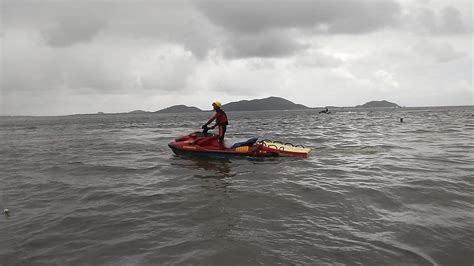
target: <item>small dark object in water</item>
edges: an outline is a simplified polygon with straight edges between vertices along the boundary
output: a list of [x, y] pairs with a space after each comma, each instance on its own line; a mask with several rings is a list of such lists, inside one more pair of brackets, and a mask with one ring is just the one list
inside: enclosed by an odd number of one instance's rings
[[6, 209], [3, 210], [5, 211], [3, 211], [6, 216], [9, 216], [10, 211], [7, 207]]
[[400, 118], [400, 122], [403, 123], [403, 118]]
[[325, 110], [319, 111], [319, 114], [329, 114], [330, 112], [327, 107]]

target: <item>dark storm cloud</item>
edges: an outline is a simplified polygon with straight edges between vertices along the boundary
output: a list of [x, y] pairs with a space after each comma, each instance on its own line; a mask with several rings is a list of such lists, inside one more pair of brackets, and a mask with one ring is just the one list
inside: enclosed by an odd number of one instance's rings
[[106, 21], [112, 6], [104, 2], [87, 2], [83, 3], [79, 2], [34, 2], [20, 1], [16, 2], [8, 1], [4, 4], [4, 16], [3, 21], [6, 25], [17, 28], [30, 29], [40, 32], [43, 38], [48, 45], [55, 47], [63, 47], [73, 45], [79, 43], [85, 43], [89, 42], [100, 32], [106, 27]]
[[21, 2], [5, 1], [2, 21], [8, 28], [12, 28], [39, 32], [47, 45], [54, 47], [65, 47], [83, 43], [89, 43], [99, 36], [106, 39], [116, 37], [131, 40], [141, 40], [146, 39], [182, 45], [192, 52], [196, 57], [203, 58], [214, 45], [216, 37], [209, 22], [204, 17], [195, 7], [182, 1], [172, 2], [149, 1], [136, 3], [130, 2], [87, 1], [83, 2], [75, 1], [67, 2], [51, 1], [41, 2], [19, 1]]
[[276, 32], [268, 32], [270, 33], [254, 34], [246, 34], [232, 35], [229, 39], [228, 45], [225, 46], [224, 55], [231, 58], [239, 58], [260, 57], [264, 58], [277, 57], [283, 57], [291, 55], [298, 51], [302, 50], [308, 46], [299, 43], [288, 34]]
[[[399, 83], [401, 90], [392, 85], [393, 93], [403, 93], [403, 88], [422, 88], [414, 97], [421, 99], [430, 91], [438, 93], [431, 101], [441, 105], [450, 94], [445, 88], [455, 88], [465, 95], [472, 94], [472, 3], [454, 0], [445, 1], [373, 0], [342, 1], [338, 0], [311, 1], [303, 0], [237, 0], [225, 1], [176, 0], [117, 1], [107, 0], [0, 0], [0, 86], [1, 94], [0, 113], [27, 114], [42, 112], [41, 106], [51, 106], [50, 113], [65, 113], [68, 102], [77, 104], [74, 110], [91, 111], [88, 104], [122, 106], [116, 110], [125, 110], [131, 106], [139, 106], [144, 102], [166, 105], [176, 104], [178, 95], [192, 103], [196, 101], [207, 102], [208, 95], [272, 95], [276, 88], [283, 96], [286, 92], [300, 95], [303, 100], [324, 97], [337, 103], [352, 103], [352, 99], [371, 98], [373, 92], [385, 93], [383, 87]], [[457, 97], [453, 102], [466, 103], [465, 97]], [[341, 93], [330, 93], [337, 88]], [[405, 95], [411, 100], [411, 91]], [[54, 107], [57, 102], [65, 103]], [[112, 99], [120, 99], [114, 104]]]
[[62, 47], [67, 46], [73, 45], [79, 43], [83, 43], [90, 42], [100, 31], [104, 24], [104, 23], [100, 21], [88, 20], [73, 20], [71, 19], [55, 25], [52, 27], [42, 31], [42, 34], [48, 44], [52, 46]]
[[306, 33], [317, 34], [359, 34], [374, 31], [396, 23], [394, 19], [400, 10], [398, 4], [392, 1], [373, 2], [361, 1], [233, 1], [226, 2], [208, 1], [199, 1], [196, 5], [209, 20], [224, 31], [223, 38], [225, 43], [221, 47], [224, 56], [228, 58], [247, 58], [251, 57], [274, 58], [291, 56], [310, 47], [297, 41], [297, 37]]
[[399, 7], [397, 3], [388, 0], [379, 2], [371, 1], [278, 1], [274, 2], [270, 1], [232, 1], [228, 2], [206, 1], [202, 1], [198, 2], [198, 6], [208, 18], [216, 24], [234, 32], [245, 33], [255, 33], [277, 28], [309, 28], [321, 26], [329, 33], [351, 33], [355, 34], [373, 31], [384, 27], [393, 23], [394, 16], [399, 12]]
[[112, 15], [109, 17], [108, 30], [114, 34], [122, 36], [126, 36], [133, 39], [154, 39], [183, 46], [194, 54], [197, 58], [204, 58], [209, 50], [216, 46], [217, 40], [220, 36], [214, 32], [215, 27], [211, 25], [205, 17], [193, 6], [180, 1], [172, 2], [147, 1], [147, 2], [120, 4], [116, 7]]

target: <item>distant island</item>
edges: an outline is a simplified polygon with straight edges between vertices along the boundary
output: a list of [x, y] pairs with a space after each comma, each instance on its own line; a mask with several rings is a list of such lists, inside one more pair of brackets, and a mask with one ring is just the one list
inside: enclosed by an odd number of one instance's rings
[[355, 106], [357, 108], [400, 108], [400, 106], [398, 104], [394, 103], [384, 100], [380, 101], [371, 101], [364, 104]]
[[134, 114], [138, 114], [149, 113], [149, 112], [141, 110], [133, 110], [135, 111], [131, 111], [127, 113]]
[[243, 100], [241, 101], [228, 103], [223, 105], [222, 109], [226, 111], [254, 111], [275, 110], [294, 110], [309, 109], [309, 107], [300, 104], [296, 104], [288, 100], [278, 97], [268, 97], [268, 98], [249, 100]]
[[[222, 109], [226, 111], [260, 111], [283, 110], [296, 110], [317, 109], [321, 109], [322, 107], [311, 108], [301, 104], [297, 104], [283, 98], [277, 97], [269, 97], [261, 99], [244, 100], [223, 104]], [[398, 104], [383, 100], [381, 101], [371, 101], [364, 104], [353, 107], [344, 107], [328, 106], [328, 108], [336, 108], [334, 109], [345, 108], [401, 108]], [[193, 106], [179, 105], [175, 105], [153, 112], [156, 113], [189, 113], [209, 111], [211, 110], [202, 110]], [[149, 113], [141, 110], [136, 110], [128, 113], [133, 113], [137, 114], [144, 113]]]
[[176, 105], [169, 107], [157, 111], [154, 113], [185, 113], [198, 112], [202, 112], [202, 110], [196, 107], [183, 105]]
[[[244, 100], [235, 102], [231, 102], [222, 106], [222, 109], [226, 111], [254, 111], [277, 110], [290, 110], [311, 109], [308, 107], [300, 104], [296, 104], [290, 101], [283, 98], [277, 97], [268, 97], [268, 98], [248, 100]], [[173, 105], [175, 106], [168, 107], [155, 112], [156, 113], [182, 113], [199, 112], [204, 111], [196, 107], [183, 105]]]

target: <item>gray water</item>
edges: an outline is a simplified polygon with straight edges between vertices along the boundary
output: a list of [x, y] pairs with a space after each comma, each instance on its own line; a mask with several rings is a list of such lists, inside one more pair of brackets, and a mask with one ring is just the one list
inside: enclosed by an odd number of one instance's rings
[[10, 208], [10, 216], [0, 215], [0, 265], [152, 265], [175, 264], [221, 265], [290, 264], [407, 265], [474, 265], [474, 107], [342, 111], [325, 116], [314, 111], [268, 112], [237, 112], [228, 114], [231, 122], [228, 137], [256, 136], [309, 146], [313, 149], [310, 158], [226, 159], [185, 158], [173, 155], [167, 144], [180, 134], [198, 129], [210, 113], [198, 113], [189, 115], [157, 114], [85, 115], [60, 117], [0, 117], [0, 208]]

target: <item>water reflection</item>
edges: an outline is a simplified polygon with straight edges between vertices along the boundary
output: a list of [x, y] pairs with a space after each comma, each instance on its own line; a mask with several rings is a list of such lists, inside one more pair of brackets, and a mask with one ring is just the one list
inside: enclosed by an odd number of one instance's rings
[[182, 159], [184, 163], [179, 166], [185, 167], [191, 170], [202, 170], [199, 172], [203, 172], [203, 174], [196, 174], [195, 177], [205, 178], [209, 178], [220, 179], [235, 176], [235, 173], [232, 172], [231, 165], [231, 161], [228, 159], [211, 159], [203, 157], [186, 157]]
[[203, 188], [215, 190], [216, 189], [227, 191], [229, 185], [231, 184], [229, 178], [236, 176], [236, 172], [232, 170], [232, 161], [228, 159], [219, 159], [202, 157], [186, 156], [177, 156], [173, 159], [176, 159], [176, 163], [171, 163], [180, 168], [187, 168], [185, 169], [190, 170], [194, 173], [192, 176], [203, 180]]
[[206, 171], [206, 174], [202, 175], [196, 175], [202, 178], [214, 178], [218, 179], [230, 177], [235, 176], [235, 173], [232, 173], [231, 162], [229, 159], [218, 159], [196, 158], [189, 158], [189, 160], [195, 168]]

